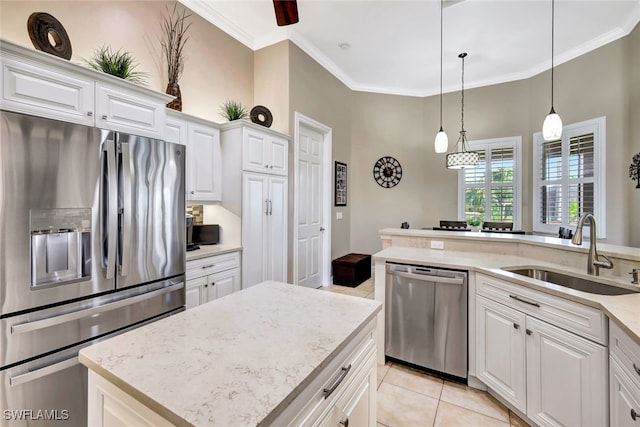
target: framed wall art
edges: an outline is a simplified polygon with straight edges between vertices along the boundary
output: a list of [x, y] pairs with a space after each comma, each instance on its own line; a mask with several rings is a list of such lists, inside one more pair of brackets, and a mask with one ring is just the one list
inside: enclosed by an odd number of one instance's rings
[[335, 161], [334, 170], [335, 187], [334, 200], [334, 206], [347, 206], [347, 165], [341, 162]]

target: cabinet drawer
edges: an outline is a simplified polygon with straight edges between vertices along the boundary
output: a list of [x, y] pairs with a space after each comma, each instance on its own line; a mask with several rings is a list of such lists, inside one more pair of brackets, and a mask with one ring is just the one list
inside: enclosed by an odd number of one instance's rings
[[199, 277], [235, 268], [239, 268], [240, 264], [240, 256], [239, 252], [231, 252], [233, 253], [222, 254], [190, 261], [187, 262], [186, 267], [186, 280], [190, 280]]
[[630, 379], [625, 370], [618, 363], [617, 359], [610, 357], [609, 381], [610, 385], [610, 426], [615, 427], [637, 426], [640, 421], [640, 388], [634, 381]]
[[94, 125], [94, 82], [89, 79], [85, 79], [80, 76], [62, 72], [55, 69], [46, 69], [4, 57], [2, 64], [2, 108], [8, 110], [90, 126]]
[[604, 345], [607, 345], [607, 317], [597, 309], [559, 297], [481, 274], [476, 274], [476, 285], [477, 293], [495, 301], [503, 303], [539, 319], [544, 320], [554, 325]]
[[[630, 337], [614, 322], [610, 322], [610, 343], [609, 347], [611, 353], [616, 359], [634, 382], [636, 387], [640, 388], [640, 345]], [[640, 412], [640, 408], [636, 409]]]
[[[368, 360], [374, 360], [376, 348], [374, 333], [375, 320], [373, 320], [356, 336], [354, 340], [333, 359], [310, 383], [293, 401], [279, 417], [274, 420], [273, 425], [303, 426], [312, 425], [329, 407], [334, 405], [337, 400], [367, 366]], [[343, 379], [328, 396], [325, 390], [334, 386], [341, 377]], [[349, 370], [345, 373], [342, 369], [350, 366]]]

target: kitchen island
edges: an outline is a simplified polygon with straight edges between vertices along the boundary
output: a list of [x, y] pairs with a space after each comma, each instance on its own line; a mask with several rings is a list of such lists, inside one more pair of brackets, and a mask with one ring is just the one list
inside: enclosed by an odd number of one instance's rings
[[[145, 421], [152, 425], [164, 422], [168, 425], [285, 425], [323, 417], [339, 417], [365, 414], [369, 425], [375, 425], [375, 318], [382, 305], [375, 301], [274, 282], [265, 282], [258, 285], [118, 336], [82, 350], [78, 358], [89, 370], [89, 425], [123, 425]], [[357, 394], [360, 399], [352, 400], [348, 394]], [[336, 384], [335, 391], [322, 392]]]

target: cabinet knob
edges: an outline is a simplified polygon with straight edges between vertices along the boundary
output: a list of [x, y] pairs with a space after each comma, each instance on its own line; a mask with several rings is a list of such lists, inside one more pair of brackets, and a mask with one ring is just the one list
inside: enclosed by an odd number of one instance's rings
[[87, 116], [91, 117], [93, 116], [93, 112], [92, 111], [88, 111], [87, 114]]
[[269, 166], [267, 165], [265, 165], [265, 168], [269, 168]]
[[270, 165], [269, 168], [272, 169], [273, 169], [273, 165]]
[[193, 191], [190, 191], [190, 194], [195, 194], [195, 191], [191, 190]]
[[526, 334], [528, 335], [532, 335], [532, 331], [530, 329], [526, 329]]
[[639, 367], [634, 363], [633, 362], [633, 367], [636, 373], [640, 376], [640, 367]]
[[516, 329], [516, 330], [520, 328], [520, 325], [516, 323], [513, 324], [514, 329]]
[[108, 116], [105, 114], [104, 116], [103, 114], [101, 118], [104, 120], [107, 120]]
[[630, 411], [630, 414], [633, 421], [636, 421], [639, 415], [635, 410], [635, 409], [632, 408]]
[[347, 417], [343, 420], [339, 421], [339, 424], [345, 427], [348, 427], [349, 425], [349, 418]]
[[208, 287], [208, 284], [203, 285], [206, 287]]

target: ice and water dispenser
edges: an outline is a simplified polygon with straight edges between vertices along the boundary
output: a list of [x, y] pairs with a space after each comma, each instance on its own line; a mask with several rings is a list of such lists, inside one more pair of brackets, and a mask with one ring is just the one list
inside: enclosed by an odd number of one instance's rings
[[91, 209], [63, 209], [31, 210], [30, 215], [31, 247], [31, 288], [40, 288], [61, 285], [91, 279]]

